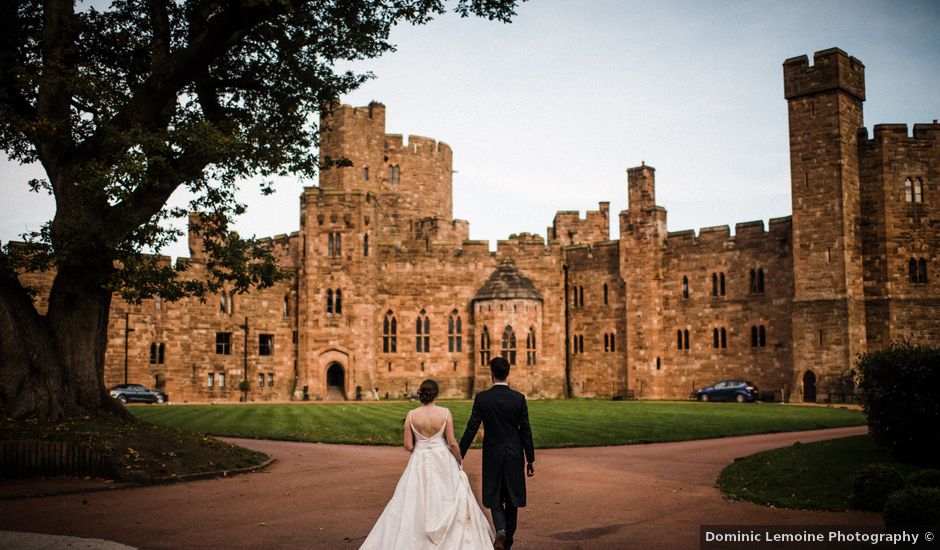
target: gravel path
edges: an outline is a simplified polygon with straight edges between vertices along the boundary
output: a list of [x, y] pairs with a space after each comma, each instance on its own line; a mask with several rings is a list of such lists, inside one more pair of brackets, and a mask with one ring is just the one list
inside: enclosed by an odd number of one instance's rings
[[[386, 504], [409, 456], [401, 448], [352, 446], [229, 439], [234, 443], [266, 452], [279, 460], [264, 472], [220, 479], [132, 489], [0, 502], [0, 530], [41, 532], [111, 540], [141, 548], [357, 548]], [[809, 512], [773, 509], [740, 502], [725, 502], [713, 484], [722, 468], [735, 458], [776, 447], [866, 433], [866, 426], [824, 430], [633, 446], [537, 450], [537, 475], [529, 480], [529, 507], [521, 510], [516, 549], [642, 548], [647, 549], [696, 548], [701, 524], [808, 524], [879, 525], [878, 514]], [[471, 450], [465, 467], [479, 495], [480, 452]]]

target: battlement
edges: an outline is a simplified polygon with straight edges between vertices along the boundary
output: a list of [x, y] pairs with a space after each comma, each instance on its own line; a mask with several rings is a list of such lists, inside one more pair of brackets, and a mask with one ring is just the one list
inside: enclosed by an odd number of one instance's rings
[[731, 235], [729, 225], [712, 226], [700, 228], [697, 235], [695, 230], [689, 229], [667, 232], [666, 246], [684, 248], [699, 245], [711, 245], [722, 246], [727, 243], [735, 243], [739, 245], [747, 243], [776, 242], [789, 239], [792, 228], [792, 216], [769, 219], [769, 228], [764, 230], [764, 222], [760, 220], [736, 223], [734, 236]]
[[628, 210], [631, 212], [638, 212], [644, 209], [655, 207], [655, 168], [646, 165], [642, 161], [640, 166], [627, 168], [628, 182]]
[[599, 206], [598, 211], [587, 211], [582, 219], [579, 211], [564, 210], [556, 212], [552, 226], [547, 228], [547, 234], [549, 242], [557, 242], [565, 246], [580, 243], [591, 243], [609, 240], [609, 202], [598, 202]]
[[380, 127], [384, 129], [385, 125], [385, 115], [386, 109], [385, 105], [379, 102], [372, 102], [366, 106], [354, 106], [347, 104], [335, 104], [325, 109], [321, 112], [321, 120], [330, 120], [357, 119], [363, 121], [368, 120], [372, 124]]
[[806, 55], [787, 59], [784, 63], [784, 76], [785, 98], [789, 100], [834, 91], [841, 91], [861, 101], [865, 100], [864, 66], [857, 58], [850, 56], [838, 47], [815, 52], [812, 67]]
[[878, 124], [873, 127], [873, 137], [869, 138], [868, 130], [864, 127], [858, 129], [858, 143], [863, 146], [884, 145], [887, 141], [893, 144], [906, 143], [940, 141], [940, 124], [936, 120], [932, 123], [918, 123], [913, 125], [913, 134], [907, 124]]
[[438, 141], [432, 138], [414, 135], [409, 135], [407, 143], [404, 143], [402, 134], [385, 134], [385, 148], [389, 151], [396, 151], [403, 154], [420, 155], [432, 156], [433, 157], [442, 155], [449, 158], [453, 154], [449, 145], [442, 141]]

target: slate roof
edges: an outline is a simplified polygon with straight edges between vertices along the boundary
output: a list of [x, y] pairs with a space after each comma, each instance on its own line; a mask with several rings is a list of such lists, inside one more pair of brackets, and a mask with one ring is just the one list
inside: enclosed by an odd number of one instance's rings
[[531, 280], [526, 277], [510, 262], [504, 262], [499, 265], [486, 282], [478, 291], [472, 301], [524, 299], [543, 301], [542, 297], [536, 289]]

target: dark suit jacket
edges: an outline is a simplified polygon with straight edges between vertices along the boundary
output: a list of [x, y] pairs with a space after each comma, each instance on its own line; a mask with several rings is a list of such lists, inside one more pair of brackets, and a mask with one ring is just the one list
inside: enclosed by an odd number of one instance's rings
[[495, 386], [476, 395], [470, 418], [460, 442], [461, 456], [465, 455], [477, 433], [481, 422], [484, 426], [482, 484], [482, 503], [488, 508], [494, 508], [499, 504], [501, 483], [505, 480], [511, 503], [517, 507], [526, 506], [525, 468], [524, 457], [529, 463], [534, 462], [534, 450], [526, 400], [522, 394], [504, 385]]

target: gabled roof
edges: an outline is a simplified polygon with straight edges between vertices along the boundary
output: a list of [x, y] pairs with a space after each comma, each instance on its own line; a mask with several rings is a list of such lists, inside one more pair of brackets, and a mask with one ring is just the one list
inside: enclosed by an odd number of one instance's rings
[[524, 276], [509, 260], [501, 263], [475, 295], [473, 301], [524, 299], [542, 301], [542, 297], [536, 289], [531, 280]]

